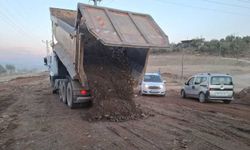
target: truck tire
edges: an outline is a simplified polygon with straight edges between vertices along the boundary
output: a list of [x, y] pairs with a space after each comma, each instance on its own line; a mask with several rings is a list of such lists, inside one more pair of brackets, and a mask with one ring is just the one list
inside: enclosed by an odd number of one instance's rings
[[62, 85], [61, 86], [62, 82], [61, 80], [59, 83], [59, 91], [58, 89], [59, 96], [59, 100], [62, 101], [63, 100], [63, 96]]
[[66, 89], [67, 93], [67, 103], [68, 107], [72, 109], [76, 107], [76, 104], [74, 103], [75, 97], [73, 94], [73, 88], [71, 82], [68, 82], [67, 87], [67, 91]]
[[61, 81], [60, 86], [61, 93], [60, 91], [62, 99], [62, 102], [66, 104], [67, 102], [67, 89], [66, 91], [67, 85], [66, 87], [67, 83], [66, 81]]
[[54, 81], [52, 76], [49, 76], [50, 82], [51, 87], [54, 87]]
[[52, 93], [55, 94], [57, 94], [58, 91], [55, 86], [55, 78], [52, 76], [49, 77], [50, 81], [50, 84], [53, 89], [52, 88]]

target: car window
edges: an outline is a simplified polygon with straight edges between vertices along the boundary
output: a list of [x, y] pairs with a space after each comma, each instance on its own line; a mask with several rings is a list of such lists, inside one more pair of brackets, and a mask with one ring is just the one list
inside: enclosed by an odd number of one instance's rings
[[211, 85], [233, 85], [232, 78], [228, 76], [213, 76], [211, 79]]
[[193, 85], [194, 77], [193, 77], [186, 83], [189, 85]]
[[196, 77], [195, 82], [196, 86], [198, 84], [200, 84], [207, 81], [207, 77]]
[[162, 82], [161, 77], [158, 75], [145, 75], [144, 78], [144, 82]]
[[206, 82], [207, 82], [207, 77], [202, 77], [201, 79], [201, 83]]
[[201, 81], [202, 77], [196, 77], [195, 82], [196, 85], [201, 83], [202, 79]]

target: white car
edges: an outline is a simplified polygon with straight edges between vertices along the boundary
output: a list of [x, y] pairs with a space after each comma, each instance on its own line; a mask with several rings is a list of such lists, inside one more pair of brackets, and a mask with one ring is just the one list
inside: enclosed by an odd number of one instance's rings
[[166, 94], [166, 87], [165, 85], [166, 81], [164, 80], [162, 80], [161, 75], [158, 73], [146, 73], [144, 76], [144, 77], [141, 84], [140, 83], [140, 87], [139, 91], [140, 95], [154, 95], [165, 96]]

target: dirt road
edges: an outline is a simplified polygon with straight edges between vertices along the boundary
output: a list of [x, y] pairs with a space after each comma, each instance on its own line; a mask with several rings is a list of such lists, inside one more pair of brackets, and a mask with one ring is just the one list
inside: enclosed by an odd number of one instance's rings
[[151, 149], [202, 149], [215, 149], [233, 150], [237, 149], [246, 150], [250, 150], [250, 107], [249, 103], [242, 103], [237, 100], [228, 105], [221, 103], [211, 103], [201, 104], [194, 100], [190, 99], [184, 100], [179, 98], [177, 91], [171, 89], [170, 85], [167, 97], [136, 97], [136, 103], [141, 105], [144, 111], [149, 112], [154, 115], [147, 118], [134, 121], [129, 121], [117, 123], [113, 122], [89, 122], [83, 119], [87, 108], [71, 110], [66, 107], [63, 103], [59, 102], [58, 96], [51, 93], [48, 79], [46, 74], [34, 77], [21, 78], [0, 84], [0, 149], [51, 149], [55, 150], [68, 149], [130, 149]]

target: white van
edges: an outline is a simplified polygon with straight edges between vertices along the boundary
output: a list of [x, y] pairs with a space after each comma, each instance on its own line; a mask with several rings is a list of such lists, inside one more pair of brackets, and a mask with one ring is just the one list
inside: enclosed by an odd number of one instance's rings
[[186, 82], [184, 86], [181, 90], [181, 95], [183, 98], [188, 97], [198, 98], [201, 103], [203, 103], [209, 100], [223, 100], [224, 103], [229, 104], [233, 99], [234, 92], [234, 88], [233, 81], [231, 76], [227, 74], [218, 74], [204, 73], [200, 73], [202, 74], [197, 74], [193, 76]]

